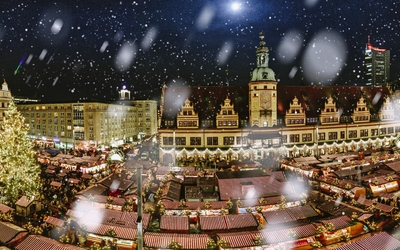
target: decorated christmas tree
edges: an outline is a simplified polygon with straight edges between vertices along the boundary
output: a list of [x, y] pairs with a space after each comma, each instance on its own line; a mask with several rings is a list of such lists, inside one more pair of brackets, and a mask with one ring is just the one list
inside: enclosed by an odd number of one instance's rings
[[5, 112], [3, 123], [0, 126], [0, 203], [13, 204], [23, 195], [30, 197], [39, 195], [40, 186], [40, 167], [36, 160], [35, 154], [31, 140], [27, 137], [28, 127], [24, 122], [24, 118], [17, 109], [13, 101], [11, 101], [8, 108]]

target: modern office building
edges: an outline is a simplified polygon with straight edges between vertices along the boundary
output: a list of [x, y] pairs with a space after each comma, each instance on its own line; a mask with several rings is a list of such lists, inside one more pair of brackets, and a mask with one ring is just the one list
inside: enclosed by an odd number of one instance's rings
[[262, 34], [261, 40], [256, 52], [256, 66], [247, 85], [235, 86], [163, 87], [160, 105], [160, 123], [159, 134], [160, 146], [159, 159], [165, 163], [174, 164], [181, 160], [194, 160], [203, 159], [211, 161], [251, 159], [255, 160], [284, 155], [289, 156], [314, 155], [371, 149], [388, 146], [393, 142], [400, 131], [398, 108], [393, 102], [391, 89], [386, 87], [326, 86], [282, 86], [276, 81], [274, 72], [268, 65], [269, 51]]
[[373, 46], [370, 41], [370, 37], [368, 35], [368, 41], [366, 45], [364, 66], [365, 68], [365, 75], [364, 77], [365, 85], [370, 86], [385, 86], [390, 79], [390, 50], [382, 48], [378, 48]]
[[64, 149], [70, 148], [74, 145], [90, 146], [94, 146], [98, 147], [107, 146], [115, 147], [127, 142], [131, 142], [139, 139], [145, 136], [151, 136], [157, 133], [157, 102], [150, 100], [130, 100], [130, 96], [112, 103], [100, 102], [71, 102], [49, 103], [24, 103], [20, 102], [17, 106], [18, 109], [25, 118], [30, 128], [28, 134], [35, 142], [38, 146], [45, 147], [54, 147]]

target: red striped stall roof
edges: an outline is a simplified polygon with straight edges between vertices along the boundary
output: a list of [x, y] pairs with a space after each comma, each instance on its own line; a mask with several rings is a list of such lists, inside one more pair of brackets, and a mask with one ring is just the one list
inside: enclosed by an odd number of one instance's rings
[[208, 240], [208, 235], [200, 234], [187, 234], [189, 235], [181, 234], [175, 234], [174, 236], [174, 240], [179, 243], [182, 247], [184, 249], [206, 249], [206, 245]]
[[172, 242], [174, 234], [160, 233], [146, 232], [144, 235], [144, 243], [147, 247], [162, 248], [168, 248], [169, 244]]
[[264, 239], [267, 244], [275, 244], [277, 243], [293, 241], [293, 238], [290, 237], [290, 232], [293, 231], [299, 239], [308, 237], [316, 234], [316, 229], [314, 225], [310, 224], [306, 225], [301, 226], [276, 229], [275, 230], [271, 228], [268, 230], [257, 231], [251, 232], [247, 231], [227, 233], [220, 233], [218, 234], [220, 238], [226, 240], [231, 247], [245, 247], [254, 246], [255, 244], [253, 240], [255, 236], [260, 236]]
[[302, 219], [318, 216], [318, 214], [315, 210], [311, 205], [303, 205], [305, 206], [300, 206], [288, 208], [289, 211], [291, 212], [292, 216], [296, 218], [297, 220]]
[[159, 233], [147, 232], [144, 236], [144, 242], [145, 246], [155, 248], [160, 248], [164, 249], [169, 247], [169, 245], [173, 240], [177, 242], [181, 245], [183, 249], [206, 249], [206, 245], [208, 240], [208, 235], [204, 234], [177, 234]]
[[53, 225], [56, 226], [62, 227], [66, 221], [61, 219], [55, 218], [57, 217], [48, 216], [45, 221], [45, 222]]
[[372, 216], [374, 215], [372, 214], [366, 213], [368, 214], [363, 214], [359, 217], [358, 218], [359, 221], [364, 221], [368, 219]]
[[228, 215], [224, 216], [227, 226], [228, 229], [243, 228], [253, 227], [257, 227], [259, 225], [258, 224], [252, 213], [248, 213], [244, 214], [236, 214]]
[[290, 232], [293, 231], [299, 239], [308, 237], [316, 234], [316, 227], [312, 224], [309, 224], [305, 225], [297, 226], [293, 227], [289, 226], [286, 228], [277, 228], [274, 226], [270, 227], [267, 225], [266, 229], [261, 231], [258, 231], [258, 235], [265, 239], [266, 243], [271, 244], [289, 241], [293, 240], [290, 236]]
[[37, 235], [29, 235], [29, 236], [18, 245], [17, 245], [15, 249], [20, 250], [73, 250], [83, 250], [86, 248], [82, 248], [75, 246], [67, 244], [64, 244], [52, 239]]
[[[262, 176], [258, 177], [247, 178], [225, 179], [218, 179], [221, 200], [227, 200], [231, 197], [235, 197], [242, 199], [251, 199], [257, 197], [264, 197], [271, 196], [286, 195], [293, 194], [294, 190], [290, 182], [283, 182], [277, 181], [274, 177], [270, 176]], [[241, 185], [242, 182], [251, 182], [254, 189], [254, 193], [252, 193], [251, 197], [245, 193], [242, 192]]]
[[0, 242], [5, 244], [6, 243], [7, 243], [14, 238], [20, 233], [22, 232], [27, 233], [27, 230], [11, 223], [5, 222], [0, 222]]
[[62, 186], [62, 183], [61, 182], [53, 181], [50, 183], [51, 186], [60, 187]]
[[2, 204], [0, 204], [0, 212], [5, 213], [7, 213], [14, 210], [14, 209], [6, 205]]
[[189, 218], [186, 216], [171, 216], [163, 215], [161, 218], [160, 229], [167, 230], [171, 230], [188, 231], [189, 229]]
[[255, 233], [253, 232], [233, 232], [229, 233], [222, 233], [217, 235], [223, 240], [227, 241], [230, 247], [236, 248], [241, 247], [245, 247], [254, 246], [255, 244], [253, 240]]
[[318, 214], [310, 205], [306, 205], [304, 206], [300, 206], [287, 208], [283, 210], [280, 210], [266, 211], [262, 213], [264, 217], [270, 225], [271, 224], [276, 224], [288, 222], [312, 217], [317, 216], [318, 216]]
[[127, 239], [131, 240], [135, 240], [135, 239], [137, 235], [137, 229], [135, 228], [122, 227], [118, 226], [113, 226], [102, 224], [93, 223], [87, 222], [89, 223], [82, 224], [78, 222], [80, 226], [86, 225], [86, 231], [94, 234], [101, 235], [106, 235], [107, 231], [112, 228], [115, 232], [116, 234], [115, 238]]
[[[85, 212], [84, 216], [80, 217], [79, 222], [83, 224], [93, 222], [100, 224], [113, 225], [117, 226], [126, 227], [137, 228], [137, 223], [136, 223], [138, 216], [136, 212], [130, 212], [99, 208], [93, 209]], [[143, 228], [147, 228], [150, 218], [150, 214], [143, 214], [142, 221]]]
[[[180, 207], [180, 202], [178, 201], [161, 200], [167, 210], [173, 210], [177, 209], [188, 210], [195, 210], [198, 208], [203, 208], [205, 204], [205, 202], [186, 202], [187, 206], [185, 207]], [[228, 207], [227, 202], [228, 201], [211, 201], [209, 202], [212, 208], [212, 209], [216, 209], [227, 208]]]
[[286, 210], [278, 210], [262, 212], [262, 213], [268, 224], [276, 224], [288, 222], [297, 220], [295, 219], [297, 218], [292, 217], [290, 212], [289, 211], [285, 209]]
[[203, 230], [223, 230], [227, 229], [227, 224], [226, 226], [225, 218], [222, 216], [200, 216], [199, 219], [200, 224], [200, 228]]
[[340, 216], [335, 218], [324, 220], [320, 220], [320, 222], [324, 224], [324, 225], [330, 222], [334, 225], [336, 230], [339, 229], [344, 228], [348, 226], [352, 223], [350, 218], [346, 216]]
[[400, 249], [400, 241], [386, 233], [387, 232], [383, 232], [378, 234], [377, 234], [367, 238], [362, 239], [353, 243], [352, 243], [336, 248], [338, 250], [391, 250]]
[[218, 230], [233, 229], [237, 229], [253, 227], [257, 227], [258, 223], [254, 216], [251, 214], [245, 213], [247, 214], [234, 214], [222, 216], [200, 216], [199, 220], [200, 222], [200, 226], [202, 230]]
[[67, 209], [66, 215], [67, 215], [74, 218], [78, 219], [84, 216], [85, 213], [83, 212], [70, 209], [68, 211]]

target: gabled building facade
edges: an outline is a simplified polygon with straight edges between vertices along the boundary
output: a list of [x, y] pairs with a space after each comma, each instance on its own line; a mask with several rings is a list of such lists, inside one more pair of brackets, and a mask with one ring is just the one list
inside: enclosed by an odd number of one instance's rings
[[[160, 148], [159, 157], [165, 163], [174, 164], [181, 159], [202, 159], [213, 162], [249, 159], [256, 160], [272, 157], [284, 156], [316, 155], [390, 146], [400, 131], [399, 107], [391, 98], [393, 94], [390, 89], [385, 87], [360, 86], [282, 86], [276, 81], [274, 71], [268, 66], [269, 50], [261, 33], [259, 46], [256, 50], [256, 67], [253, 71], [248, 84], [239, 86], [225, 86], [171, 87], [163, 86], [160, 106], [159, 131]], [[181, 126], [186, 118], [187, 126]]]
[[4, 77], [3, 75], [3, 77], [4, 81], [2, 85], [2, 87], [0, 91], [0, 124], [2, 123], [5, 115], [5, 112], [8, 108], [9, 104], [12, 100], [11, 92], [8, 87], [8, 85]]

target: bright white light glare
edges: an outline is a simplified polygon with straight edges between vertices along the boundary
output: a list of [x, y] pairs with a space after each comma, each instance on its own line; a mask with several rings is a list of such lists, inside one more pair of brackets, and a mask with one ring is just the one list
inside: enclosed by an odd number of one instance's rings
[[202, 9], [202, 10], [196, 21], [196, 25], [197, 29], [201, 31], [206, 29], [208, 27], [212, 20], [215, 15], [215, 8], [213, 5], [209, 4]]
[[378, 102], [382, 95], [381, 92], [377, 92], [374, 97], [372, 101], [373, 104], [376, 104]]
[[53, 24], [51, 28], [51, 32], [55, 35], [59, 33], [61, 30], [63, 26], [63, 21], [60, 19], [56, 19]]
[[311, 8], [318, 4], [319, 0], [305, 0], [305, 5], [310, 8]]
[[25, 63], [28, 65], [31, 61], [33, 57], [33, 54], [30, 54], [27, 59]]
[[55, 86], [59, 78], [60, 77], [56, 77], [54, 80], [52, 85]]
[[134, 43], [130, 42], [125, 42], [122, 46], [119, 50], [119, 51], [116, 57], [115, 64], [116, 68], [120, 71], [123, 72], [128, 70], [136, 57], [137, 49]]
[[106, 49], [108, 47], [109, 43], [108, 41], [104, 41], [100, 49], [100, 52], [103, 53]]
[[283, 38], [278, 48], [278, 56], [279, 54], [278, 60], [280, 60], [284, 63], [289, 63], [293, 62], [300, 51], [302, 46], [303, 37], [300, 32], [296, 30], [292, 30], [287, 33]]
[[47, 50], [45, 49], [44, 48], [39, 56], [39, 60], [41, 60], [42, 61], [45, 57], [47, 53]]
[[[164, 100], [172, 105], [174, 108], [181, 109], [184, 104], [186, 99], [190, 97], [190, 91], [185, 89], [185, 90], [180, 91], [179, 94], [177, 92], [171, 91], [167, 91]], [[185, 86], [186, 85], [184, 80], [180, 79], [174, 79], [167, 83], [167, 87], [168, 86], [172, 88]]]
[[110, 186], [110, 191], [114, 192], [118, 190], [116, 189], [118, 189], [120, 185], [120, 181], [116, 179], [115, 178]]
[[291, 70], [289, 74], [289, 76], [292, 80], [294, 78], [298, 70], [298, 68], [294, 66]]
[[232, 54], [233, 50], [233, 43], [228, 41], [229, 42], [226, 42], [220, 50], [220, 53], [218, 54], [217, 61], [218, 65], [225, 65], [227, 62], [230, 55]]
[[118, 31], [114, 36], [113, 40], [114, 40], [115, 43], [119, 43], [122, 39], [124, 36], [124, 35], [123, 31]]
[[317, 34], [310, 42], [305, 51], [302, 61], [302, 66], [306, 80], [310, 82], [316, 82], [322, 84], [326, 84], [337, 78], [345, 63], [346, 59], [346, 43], [341, 34], [331, 31], [322, 31]]
[[158, 32], [157, 28], [153, 27], [146, 32], [146, 34], [144, 38], [143, 38], [141, 46], [142, 46], [143, 50], [148, 50], [153, 44], [155, 40], [158, 33]]
[[231, 6], [232, 10], [236, 11], [240, 9], [240, 3], [236, 2], [234, 2], [234, 4], [233, 2]]

